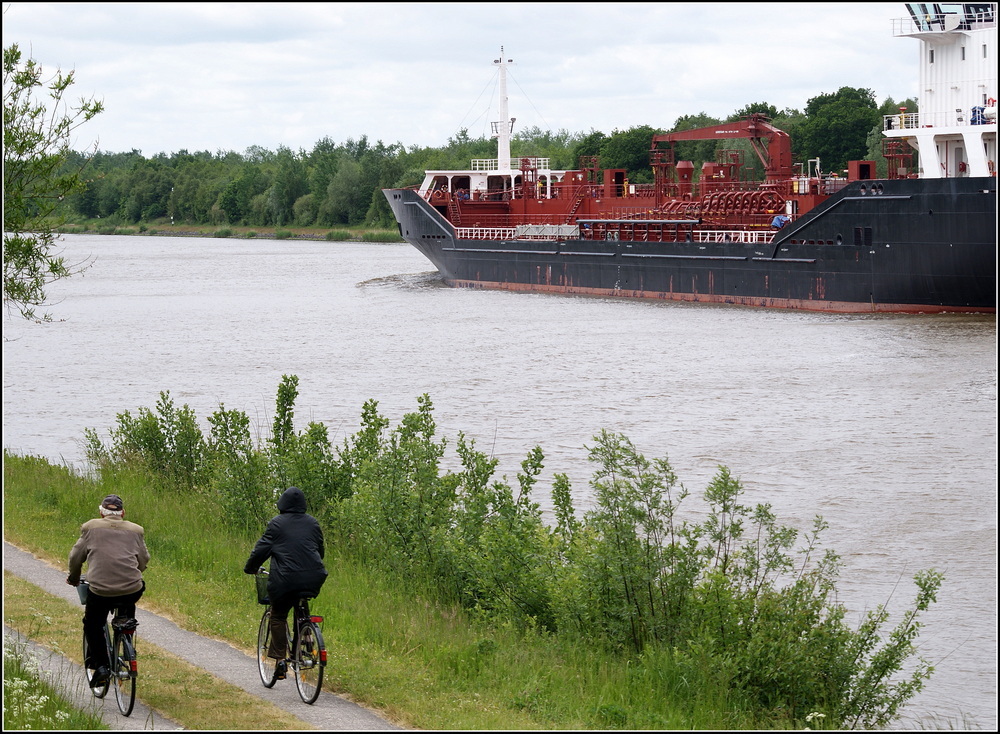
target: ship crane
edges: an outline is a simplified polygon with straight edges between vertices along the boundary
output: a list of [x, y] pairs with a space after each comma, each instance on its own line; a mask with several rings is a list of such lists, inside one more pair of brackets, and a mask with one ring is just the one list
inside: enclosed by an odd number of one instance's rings
[[654, 135], [652, 141], [652, 151], [657, 153], [657, 146], [661, 143], [674, 143], [684, 141], [699, 141], [717, 139], [745, 139], [750, 141], [754, 151], [764, 166], [767, 182], [777, 182], [786, 180], [792, 176], [793, 170], [790, 138], [787, 133], [771, 125], [768, 118], [764, 114], [756, 113], [743, 119], [717, 125], [665, 134]]

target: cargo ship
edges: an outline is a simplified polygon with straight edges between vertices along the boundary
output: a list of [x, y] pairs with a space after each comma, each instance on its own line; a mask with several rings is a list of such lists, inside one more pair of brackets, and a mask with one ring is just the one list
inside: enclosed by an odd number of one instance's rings
[[[473, 160], [467, 170], [428, 170], [420, 186], [384, 190], [403, 238], [428, 258], [449, 286], [709, 303], [833, 312], [936, 313], [996, 313], [996, 136], [997, 52], [996, 3], [971, 4], [906, 4], [910, 16], [893, 21], [893, 35], [920, 40], [920, 106], [883, 117], [882, 151], [888, 173], [879, 179], [874, 161], [851, 161], [844, 173], [823, 173], [819, 159], [793, 164], [789, 136], [761, 115], [694, 130], [653, 135], [650, 148], [651, 183], [629, 183], [626, 169], [600, 169], [596, 158], [582, 158], [576, 170], [553, 170], [547, 158], [510, 156], [514, 118], [509, 118], [504, 55], [498, 59], [499, 121], [494, 124], [498, 158]], [[742, 146], [720, 151], [696, 173], [693, 162], [675, 159], [675, 143], [694, 140], [744, 140]], [[754, 166], [764, 174], [753, 181], [748, 173]]]

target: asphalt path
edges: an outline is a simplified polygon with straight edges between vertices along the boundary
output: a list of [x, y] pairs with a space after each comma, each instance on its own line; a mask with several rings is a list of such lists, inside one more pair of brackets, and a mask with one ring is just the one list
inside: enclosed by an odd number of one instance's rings
[[[181, 628], [166, 618], [138, 608], [139, 641], [146, 640], [238, 687], [289, 712], [308, 726], [324, 730], [397, 730], [401, 728], [372, 711], [324, 690], [312, 706], [302, 702], [291, 678], [265, 690], [260, 681], [255, 658], [227, 643], [198, 635]], [[83, 667], [55, 653], [23, 640], [42, 670], [49, 671], [52, 681], [62, 693], [82, 708], [94, 708], [109, 726], [118, 729], [181, 729], [177, 723], [141, 703], [141, 679], [134, 712], [127, 719], [119, 714], [112, 692], [101, 702], [94, 698], [84, 683]], [[52, 594], [79, 605], [77, 589], [65, 583], [66, 572], [5, 541], [3, 548], [3, 568]], [[5, 627], [3, 634], [21, 637]]]

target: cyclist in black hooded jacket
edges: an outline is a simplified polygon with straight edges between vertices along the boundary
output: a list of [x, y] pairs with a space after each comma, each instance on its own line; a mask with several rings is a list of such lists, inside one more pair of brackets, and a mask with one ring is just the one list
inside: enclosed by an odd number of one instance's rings
[[328, 576], [323, 561], [325, 552], [323, 532], [317, 520], [306, 512], [306, 500], [302, 491], [293, 485], [282, 494], [277, 503], [280, 514], [272, 519], [252, 551], [244, 569], [247, 574], [255, 574], [267, 558], [271, 559], [267, 588], [271, 607], [271, 632], [268, 656], [278, 660], [276, 679], [282, 679], [287, 669], [288, 645], [286, 626], [288, 614], [301, 596], [315, 597]]

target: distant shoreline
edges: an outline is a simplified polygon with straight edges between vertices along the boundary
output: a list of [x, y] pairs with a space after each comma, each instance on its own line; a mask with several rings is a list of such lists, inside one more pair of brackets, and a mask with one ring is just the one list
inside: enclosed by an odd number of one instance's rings
[[196, 237], [230, 239], [300, 240], [340, 242], [405, 242], [395, 230], [362, 228], [322, 228], [306, 227], [284, 228], [266, 227], [262, 228], [221, 226], [215, 227], [192, 225], [150, 225], [142, 224], [129, 226], [97, 224], [67, 224], [54, 229], [59, 234], [88, 234], [103, 235]]

